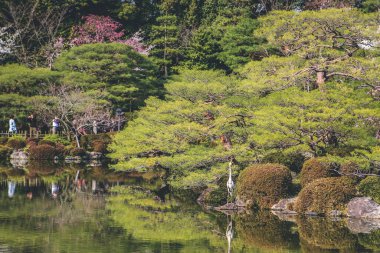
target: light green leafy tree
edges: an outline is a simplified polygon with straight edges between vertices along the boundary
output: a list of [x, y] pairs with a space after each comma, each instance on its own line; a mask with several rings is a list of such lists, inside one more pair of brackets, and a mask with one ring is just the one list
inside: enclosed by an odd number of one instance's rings
[[[373, 14], [365, 14], [355, 9], [328, 9], [321, 11], [309, 11], [297, 12], [275, 11], [259, 19], [262, 28], [256, 30], [256, 35], [266, 38], [269, 43], [281, 49], [284, 56], [293, 56], [292, 61], [297, 61], [299, 64], [291, 64], [287, 67], [282, 67], [284, 70], [278, 86], [285, 87], [299, 83], [299, 79], [303, 79], [303, 84], [308, 83], [317, 87], [323, 91], [326, 81], [333, 78], [357, 80], [363, 84], [375, 88], [380, 84], [375, 72], [378, 61], [376, 43], [379, 39], [377, 15]], [[289, 70], [289, 74], [285, 74], [287, 69]]]

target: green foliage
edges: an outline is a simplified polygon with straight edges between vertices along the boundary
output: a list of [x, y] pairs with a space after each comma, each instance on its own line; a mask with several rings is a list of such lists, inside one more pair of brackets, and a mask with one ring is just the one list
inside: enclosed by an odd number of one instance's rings
[[311, 212], [315, 212], [319, 214], [329, 214], [332, 210], [336, 210], [340, 211], [344, 214], [347, 203], [354, 197], [356, 193], [355, 184], [354, 180], [348, 177], [330, 177], [328, 178], [321, 178], [314, 181], [304, 187], [299, 194], [296, 201], [294, 205], [294, 210], [299, 213]]
[[240, 20], [237, 24], [228, 25], [220, 41], [221, 51], [217, 57], [227, 66], [232, 70], [235, 70], [239, 67], [247, 63], [251, 60], [258, 60], [267, 54], [266, 49], [265, 40], [258, 38], [253, 35], [255, 30], [259, 27], [259, 22], [254, 19], [247, 19], [249, 18]]
[[[363, 91], [359, 91], [345, 85], [330, 83], [325, 94], [317, 90], [314, 90], [310, 92], [302, 91], [297, 88], [289, 88], [264, 97], [260, 101], [261, 106], [255, 113], [255, 118], [252, 120], [257, 129], [252, 136], [257, 146], [268, 147], [286, 150], [288, 152], [294, 151], [301, 152], [310, 152], [316, 156], [322, 156], [329, 152], [334, 154], [334, 149], [347, 147], [348, 151], [358, 149], [365, 149], [364, 147], [376, 146], [378, 142], [374, 137], [377, 130], [376, 124], [368, 124], [368, 119], [373, 118], [377, 123], [379, 112], [379, 102], [373, 100]], [[247, 80], [242, 82], [246, 90], [258, 87], [254, 85]], [[353, 153], [348, 152], [343, 155], [348, 156]], [[251, 72], [259, 76], [260, 72]], [[277, 79], [273, 75], [272, 80]]]
[[[272, 154], [280, 152], [287, 156], [297, 155], [282, 162], [290, 166], [299, 166], [303, 156], [327, 156], [331, 160], [351, 160], [361, 165], [361, 169], [369, 169], [373, 167], [377, 158], [376, 151], [378, 141], [375, 137], [380, 113], [378, 103], [369, 96], [366, 89], [356, 89], [345, 84], [332, 82], [327, 83], [325, 93], [318, 90], [308, 91], [295, 87], [274, 91], [268, 95], [262, 96], [259, 90], [266, 85], [258, 79], [265, 74], [269, 74], [274, 81], [277, 77], [273, 73], [278, 73], [276, 68], [271, 73], [259, 68], [254, 71], [246, 72], [253, 76], [240, 81], [216, 71], [185, 70], [166, 84], [167, 94], [166, 101], [151, 98], [146, 101], [147, 106], [139, 112], [137, 118], [129, 123], [126, 130], [116, 135], [113, 143], [109, 148], [115, 152], [110, 156], [120, 160], [116, 167], [123, 170], [146, 170], [156, 168], [166, 168], [170, 173], [170, 180], [173, 186], [201, 188], [214, 183], [219, 176], [226, 173], [226, 163], [232, 155], [239, 163], [238, 170], [254, 162], [259, 162], [266, 159]], [[264, 60], [253, 64], [263, 67], [271, 62]], [[279, 69], [284, 58], [277, 57]], [[336, 149], [341, 149], [337, 157]]]
[[57, 72], [50, 71], [50, 69], [44, 68], [36, 68], [32, 69], [26, 66], [21, 65], [17, 64], [7, 64], [9, 65], [0, 66], [0, 93], [13, 93], [18, 94], [22, 96], [30, 96], [39, 94], [42, 90], [53, 84], [61, 77], [61, 73]]
[[178, 63], [179, 51], [179, 43], [178, 41], [179, 31], [177, 23], [177, 17], [173, 15], [166, 15], [156, 18], [157, 25], [152, 26], [151, 38], [153, 38], [152, 43], [155, 47], [151, 50], [151, 54], [160, 67], [166, 78], [170, 72], [170, 68], [175, 64]]
[[361, 3], [361, 7], [364, 12], [375, 12], [379, 10], [380, 8], [380, 2], [377, 0], [363, 0]]
[[305, 162], [302, 168], [300, 175], [300, 179], [302, 187], [306, 186], [317, 179], [330, 177], [337, 176], [337, 172], [334, 172], [334, 170], [337, 166], [331, 163], [331, 162], [324, 158], [311, 158]]
[[[110, 157], [120, 159], [120, 163], [116, 165], [117, 169], [142, 171], [159, 167], [168, 169], [171, 173], [169, 180], [177, 187], [185, 188], [189, 186], [201, 188], [215, 181], [222, 175], [227, 173], [226, 163], [231, 155], [241, 158], [240, 162], [249, 161], [248, 157], [243, 158], [249, 151], [237, 145], [236, 149], [226, 150], [220, 140], [220, 136], [228, 133], [229, 129], [235, 125], [233, 121], [235, 117], [228, 117], [235, 112], [229, 110], [222, 104], [225, 94], [232, 92], [232, 87], [228, 87], [235, 83], [234, 79], [226, 77], [219, 72], [205, 71], [187, 71], [177, 77], [170, 83], [165, 86], [169, 92], [167, 102], [152, 97], [146, 101], [147, 106], [138, 113], [138, 118], [130, 122], [127, 129], [115, 135], [114, 141], [109, 148], [115, 152]], [[244, 142], [243, 137], [238, 136], [246, 134], [242, 132], [235, 137], [237, 141]]]
[[49, 135], [45, 135], [43, 139], [43, 140], [48, 141], [55, 143], [59, 143], [65, 145], [65, 146], [70, 144], [70, 141], [66, 138], [62, 136], [56, 134], [53, 134]]
[[358, 186], [358, 189], [360, 193], [366, 196], [368, 196], [370, 197], [378, 203], [380, 203], [380, 177], [376, 176], [369, 176], [362, 180]]
[[240, 173], [237, 182], [237, 198], [245, 203], [249, 206], [263, 209], [264, 208], [269, 208], [281, 199], [289, 196], [291, 191], [292, 178], [291, 177], [290, 170], [285, 166], [278, 164], [258, 164], [247, 168]]
[[[360, 80], [368, 84], [378, 82], [377, 65], [378, 58], [374, 58], [370, 56], [378, 55], [378, 51], [373, 48], [373, 42], [378, 40], [379, 35], [376, 31], [377, 27], [376, 15], [365, 14], [355, 9], [326, 9], [328, 10], [295, 12], [275, 11], [258, 19], [262, 27], [255, 31], [256, 36], [263, 37], [272, 45], [281, 50], [284, 56], [292, 56], [279, 59], [273, 58], [266, 62], [269, 67], [273, 60], [280, 61], [284, 62], [278, 66], [282, 71], [277, 73], [279, 78], [272, 79], [270, 72], [259, 79], [260, 83], [268, 82], [267, 90], [283, 89], [290, 86], [303, 85], [308, 90], [318, 87], [322, 92], [325, 88], [325, 82], [332, 79], [347, 80]], [[360, 53], [363, 49], [367, 53]], [[364, 71], [357, 71], [361, 67]], [[261, 64], [256, 64], [259, 69]]]
[[297, 152], [291, 153], [285, 153], [278, 151], [277, 152], [269, 153], [264, 156], [261, 161], [261, 163], [278, 163], [284, 165], [290, 169], [292, 171], [296, 172], [300, 172], [305, 160], [305, 157], [300, 153], [295, 153]]
[[101, 43], [97, 44], [89, 44], [75, 47], [64, 53], [57, 59], [54, 65], [55, 70], [61, 71], [66, 74], [62, 80], [64, 84], [81, 87], [86, 91], [93, 92], [98, 91], [115, 108], [119, 107], [127, 111], [138, 108], [148, 96], [159, 95], [162, 88], [156, 77], [156, 66], [146, 57], [134, 51], [131, 47], [118, 43]]
[[24, 137], [20, 136], [13, 136], [9, 138], [8, 138], [7, 142], [7, 146], [13, 149], [21, 149], [25, 147], [26, 145], [26, 139]]

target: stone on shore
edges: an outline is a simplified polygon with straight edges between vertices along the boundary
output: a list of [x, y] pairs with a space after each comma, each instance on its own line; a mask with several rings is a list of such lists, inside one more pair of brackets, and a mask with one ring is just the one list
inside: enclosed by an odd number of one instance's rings
[[378, 204], [369, 197], [354, 197], [347, 205], [347, 215], [348, 217], [357, 218], [376, 219], [380, 219], [380, 205]]
[[103, 158], [103, 153], [99, 152], [90, 152], [88, 153], [90, 160], [98, 160]]
[[19, 160], [27, 160], [28, 158], [28, 153], [25, 152], [21, 150], [14, 150], [10, 157], [10, 159]]
[[290, 198], [286, 199], [281, 199], [278, 203], [273, 205], [271, 208], [271, 210], [285, 214], [285, 213], [288, 214], [293, 215], [298, 213], [293, 210], [290, 209], [292, 209], [291, 206], [295, 203], [296, 199], [297, 198]]

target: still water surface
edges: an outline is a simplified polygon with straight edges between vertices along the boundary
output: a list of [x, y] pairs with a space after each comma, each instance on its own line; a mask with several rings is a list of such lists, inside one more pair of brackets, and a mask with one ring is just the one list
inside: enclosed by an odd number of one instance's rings
[[10, 166], [0, 166], [0, 252], [123, 252], [293, 252], [380, 252], [380, 230], [366, 233], [363, 221], [351, 221], [340, 219], [279, 217], [269, 212], [244, 213], [228, 215], [203, 210], [185, 194], [172, 194], [156, 174], [130, 174], [112, 173], [100, 166], [91, 167], [74, 165], [66, 166], [35, 165], [17, 169]]

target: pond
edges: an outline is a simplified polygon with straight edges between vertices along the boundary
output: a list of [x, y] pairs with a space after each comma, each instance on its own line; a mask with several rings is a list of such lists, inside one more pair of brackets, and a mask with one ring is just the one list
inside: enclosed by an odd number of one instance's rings
[[370, 232], [365, 230], [371, 226], [364, 221], [356, 221], [344, 219], [309, 218], [276, 216], [268, 211], [227, 214], [202, 210], [187, 194], [170, 192], [169, 187], [164, 184], [157, 173], [133, 174], [113, 173], [101, 165], [86, 166], [80, 165], [30, 164], [26, 167], [14, 168], [8, 165], [0, 166], [0, 252], [180, 252], [358, 252], [380, 252], [380, 230]]

